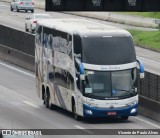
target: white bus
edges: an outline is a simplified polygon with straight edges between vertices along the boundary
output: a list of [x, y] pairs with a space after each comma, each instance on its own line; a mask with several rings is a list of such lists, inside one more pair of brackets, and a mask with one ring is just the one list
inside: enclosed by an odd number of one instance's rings
[[119, 117], [123, 119], [128, 119], [129, 116], [136, 116], [138, 107], [137, 78], [137, 67], [141, 78], [144, 78], [144, 71], [143, 64], [136, 59], [136, 55], [134, 45], [131, 34], [125, 30], [87, 20], [77, 19], [52, 19], [48, 20], [46, 19], [37, 23], [35, 38], [35, 55], [36, 87], [38, 96], [43, 100], [46, 107], [52, 109], [53, 109], [55, 105], [72, 112], [76, 120], [82, 117], [86, 118], [87, 117]]

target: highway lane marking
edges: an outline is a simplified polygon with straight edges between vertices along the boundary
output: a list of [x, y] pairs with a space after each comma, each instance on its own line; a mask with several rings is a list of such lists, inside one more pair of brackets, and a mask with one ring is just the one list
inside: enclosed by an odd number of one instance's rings
[[160, 62], [159, 62], [149, 59], [143, 57], [137, 56], [139, 58], [152, 62], [160, 65]]
[[160, 129], [160, 126], [153, 123], [149, 121], [147, 121], [141, 118], [137, 117], [131, 117], [133, 118], [146, 123], [147, 124], [148, 124], [155, 127]]
[[1, 62], [0, 61], [0, 65], [4, 66], [11, 69], [24, 74], [31, 77], [35, 78], [35, 75], [33, 75], [30, 73], [28, 73], [19, 69], [14, 67]]
[[31, 102], [27, 101], [24, 101], [22, 102], [32, 107], [36, 108], [40, 108], [40, 107]]
[[9, 7], [11, 6], [4, 5], [0, 5], [1, 6], [5, 7]]
[[12, 19], [1, 16], [0, 17], [8, 20], [9, 20], [13, 22], [18, 22], [16, 23], [24, 24], [24, 22], [17, 21]]
[[82, 126], [75, 125], [76, 128], [80, 129], [84, 129], [86, 128], [80, 127]]
[[75, 125], [73, 126], [84, 131], [90, 134], [93, 134], [93, 132], [86, 129], [78, 125]]

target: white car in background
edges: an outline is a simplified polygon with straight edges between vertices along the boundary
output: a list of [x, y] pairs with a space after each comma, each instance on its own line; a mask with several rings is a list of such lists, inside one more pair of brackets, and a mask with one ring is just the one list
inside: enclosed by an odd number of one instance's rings
[[38, 21], [38, 20], [47, 19], [51, 19], [51, 16], [47, 14], [32, 14], [32, 15], [26, 18], [25, 26], [25, 30], [26, 32], [30, 31], [30, 32], [34, 33], [36, 26], [36, 25]]
[[34, 4], [33, 0], [12, 0], [11, 4], [10, 5], [10, 9], [11, 11], [16, 10], [18, 12], [21, 10], [25, 10], [27, 13], [27, 11], [31, 11], [33, 14], [34, 10]]

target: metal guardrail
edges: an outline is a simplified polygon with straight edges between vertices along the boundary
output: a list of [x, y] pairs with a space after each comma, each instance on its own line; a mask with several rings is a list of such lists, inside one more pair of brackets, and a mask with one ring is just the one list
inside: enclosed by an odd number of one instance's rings
[[139, 79], [138, 82], [138, 90], [140, 95], [159, 103], [160, 105], [160, 76], [158, 75], [147, 72], [145, 72], [145, 78], [143, 79]]

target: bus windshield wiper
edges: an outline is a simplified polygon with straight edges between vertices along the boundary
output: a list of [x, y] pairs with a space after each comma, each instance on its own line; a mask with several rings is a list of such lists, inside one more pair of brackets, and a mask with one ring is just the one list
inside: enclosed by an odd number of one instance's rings
[[131, 92], [132, 87], [131, 89], [127, 90], [119, 89], [112, 89], [114, 90], [123, 91], [127, 92], [132, 95], [134, 94]]

